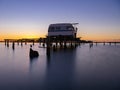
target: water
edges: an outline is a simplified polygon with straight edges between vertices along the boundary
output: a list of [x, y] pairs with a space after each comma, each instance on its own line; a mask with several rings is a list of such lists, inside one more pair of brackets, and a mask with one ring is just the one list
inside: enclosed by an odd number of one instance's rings
[[40, 55], [39, 57], [32, 60], [29, 57], [29, 52], [30, 44], [28, 43], [27, 45], [23, 45], [23, 47], [19, 46], [16, 43], [15, 48], [15, 50], [12, 50], [12, 45], [9, 46], [9, 48], [5, 47], [4, 43], [0, 43], [0, 90], [120, 90], [120, 45], [107, 45], [103, 46], [103, 44], [94, 45], [93, 47], [89, 48], [89, 45], [83, 45], [79, 46], [75, 49], [63, 50], [51, 51], [51, 53], [50, 57], [46, 56], [46, 48], [41, 48], [37, 47], [40, 45], [36, 44], [33, 47], [33, 49], [38, 51]]

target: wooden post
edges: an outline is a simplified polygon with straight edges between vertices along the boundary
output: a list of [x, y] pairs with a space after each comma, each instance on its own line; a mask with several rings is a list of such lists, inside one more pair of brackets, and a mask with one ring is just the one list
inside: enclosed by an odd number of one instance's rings
[[61, 39], [59, 43], [60, 43], [60, 48], [62, 48], [62, 44]]
[[15, 48], [15, 44], [13, 40], [12, 47], [13, 51]]
[[17, 41], [17, 45], [19, 45], [19, 41]]
[[34, 45], [34, 39], [33, 41], [33, 47]]
[[105, 42], [102, 44], [105, 45]]
[[6, 45], [6, 39], [5, 41], [5, 47]]
[[7, 47], [9, 47], [9, 40], [7, 40]]
[[111, 42], [109, 42], [109, 45], [111, 45]]
[[47, 57], [50, 56], [50, 38], [51, 37], [47, 36], [47, 50], [46, 51]]
[[97, 47], [97, 43], [96, 41], [96, 45]]
[[50, 37], [47, 36], [46, 44], [47, 44], [46, 52], [47, 60], [48, 65], [49, 65], [51, 56], [50, 51]]
[[63, 38], [60, 34], [59, 39], [60, 48], [62, 48], [63, 44], [62, 46], [62, 40]]
[[58, 48], [58, 38], [57, 36], [55, 40], [56, 44], [56, 48]]
[[21, 46], [23, 46], [23, 43], [21, 39]]
[[67, 47], [66, 42], [66, 38], [64, 36], [64, 46], [65, 50]]
[[41, 45], [42, 39], [41, 37], [39, 40], [39, 45]]
[[45, 38], [43, 38], [43, 47], [45, 47]]
[[73, 41], [74, 39], [74, 47], [76, 47], [76, 39], [74, 37]]
[[45, 43], [43, 42], [42, 46], [43, 44], [43, 47], [45, 47]]
[[81, 46], [81, 41], [79, 39], [78, 44], [79, 42], [79, 46]]
[[27, 45], [27, 41], [25, 41], [25, 45]]
[[70, 43], [70, 47], [73, 48], [72, 41], [71, 39]]

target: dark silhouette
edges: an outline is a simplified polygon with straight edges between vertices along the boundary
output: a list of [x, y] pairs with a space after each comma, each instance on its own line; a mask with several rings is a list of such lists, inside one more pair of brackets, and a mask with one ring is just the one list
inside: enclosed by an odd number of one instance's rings
[[34, 44], [34, 39], [33, 41], [33, 46]]
[[53, 45], [53, 51], [57, 51], [55, 50], [57, 49], [55, 45]]
[[23, 43], [21, 39], [21, 48], [23, 45]]
[[45, 43], [41, 44], [44, 46], [42, 47], [45, 47]]
[[51, 56], [50, 52], [48, 55], [48, 52], [46, 56], [47, 58], [47, 67], [50, 67]]
[[15, 47], [15, 42], [13, 42], [12, 44], [12, 48], [14, 51]]
[[96, 45], [97, 47], [97, 43], [96, 41]]
[[89, 46], [91, 49], [93, 47], [93, 43], [90, 43]]
[[33, 50], [32, 47], [32, 45], [30, 45], [30, 50], [29, 54], [30, 58], [34, 58], [39, 56], [39, 53], [38, 52]]
[[105, 45], [105, 42], [103, 42], [103, 45]]
[[19, 45], [19, 41], [17, 41], [17, 45]]
[[109, 42], [109, 45], [111, 45], [111, 42]]
[[7, 41], [7, 47], [9, 47], [9, 41]]

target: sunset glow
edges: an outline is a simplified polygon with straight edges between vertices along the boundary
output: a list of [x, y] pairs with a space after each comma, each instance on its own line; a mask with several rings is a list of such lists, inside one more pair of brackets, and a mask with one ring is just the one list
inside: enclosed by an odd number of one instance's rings
[[52, 0], [52, 4], [50, 0], [4, 0], [0, 0], [0, 40], [8, 39], [10, 38], [14, 39], [25, 38], [34, 38], [45, 37], [47, 34], [49, 24], [56, 23], [79, 23], [78, 28], [78, 37], [82, 37], [81, 39], [87, 40], [102, 41], [119, 41], [120, 39], [120, 4], [119, 0], [69, 0]]

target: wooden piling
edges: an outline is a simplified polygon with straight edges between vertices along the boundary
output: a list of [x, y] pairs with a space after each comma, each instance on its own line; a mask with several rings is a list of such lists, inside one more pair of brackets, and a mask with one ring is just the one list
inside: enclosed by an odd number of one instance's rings
[[97, 47], [97, 43], [96, 41], [96, 45]]
[[9, 47], [9, 40], [7, 40], [7, 47]]
[[40, 46], [42, 42], [42, 38], [40, 38], [39, 40], [39, 44]]
[[73, 45], [71, 40], [70, 47], [73, 48]]
[[64, 49], [68, 48], [67, 47], [66, 43], [66, 39], [64, 39]]
[[50, 56], [50, 37], [47, 36], [47, 47], [46, 52], [47, 56]]
[[5, 41], [5, 47], [6, 45], [6, 39]]
[[103, 45], [105, 45], [105, 42], [103, 42]]
[[75, 45], [75, 49], [78, 45], [78, 43], [76, 37], [74, 40]]
[[41, 44], [44, 46], [42, 47], [45, 47], [45, 43]]
[[33, 47], [34, 45], [34, 39], [33, 41]]
[[23, 46], [23, 43], [21, 39], [21, 46]]
[[56, 48], [58, 48], [58, 40], [57, 39], [55, 40], [56, 44]]
[[15, 48], [15, 42], [13, 40], [12, 47], [13, 51]]
[[109, 42], [109, 45], [111, 45], [111, 42]]
[[[43, 44], [42, 44], [44, 48], [45, 46], [45, 38], [43, 38]], [[48, 41], [47, 40], [47, 42], [48, 42]]]
[[17, 45], [19, 45], [19, 41], [17, 41]]
[[27, 41], [25, 41], [25, 45], [27, 45]]

